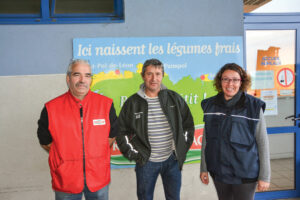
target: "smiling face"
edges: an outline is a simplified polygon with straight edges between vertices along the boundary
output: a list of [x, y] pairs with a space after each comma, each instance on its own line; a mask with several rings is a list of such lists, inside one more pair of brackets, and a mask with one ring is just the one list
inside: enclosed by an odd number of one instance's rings
[[241, 84], [241, 78], [238, 72], [231, 70], [227, 70], [223, 72], [221, 81], [222, 89], [224, 93], [224, 98], [227, 100], [231, 99], [233, 96], [237, 94], [240, 88]]
[[154, 97], [158, 96], [159, 91], [160, 91], [162, 79], [163, 79], [163, 73], [162, 68], [157, 66], [156, 66], [151, 65], [147, 66], [144, 74], [142, 77], [144, 81], [145, 87], [145, 91], [146, 95], [150, 97]]
[[79, 63], [72, 67], [72, 69], [71, 73], [67, 75], [66, 80], [71, 93], [73, 96], [81, 100], [85, 97], [89, 90], [89, 86], [90, 88], [92, 78], [91, 69], [89, 65], [84, 63]]

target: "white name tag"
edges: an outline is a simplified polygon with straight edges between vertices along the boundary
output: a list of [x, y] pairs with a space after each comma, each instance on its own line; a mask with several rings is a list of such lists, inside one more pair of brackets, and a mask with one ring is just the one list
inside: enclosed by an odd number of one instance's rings
[[95, 126], [100, 125], [105, 125], [106, 124], [105, 119], [94, 119], [93, 122], [94, 127]]

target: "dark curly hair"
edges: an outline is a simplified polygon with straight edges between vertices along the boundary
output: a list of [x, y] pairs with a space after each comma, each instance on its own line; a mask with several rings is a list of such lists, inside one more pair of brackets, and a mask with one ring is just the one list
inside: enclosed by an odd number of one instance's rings
[[240, 75], [241, 79], [241, 85], [239, 90], [242, 91], [247, 91], [247, 90], [251, 85], [251, 79], [250, 77], [243, 68], [238, 65], [234, 63], [227, 63], [220, 69], [214, 79], [214, 85], [216, 89], [219, 92], [223, 92], [221, 83], [222, 75], [226, 70], [231, 70], [236, 72]]

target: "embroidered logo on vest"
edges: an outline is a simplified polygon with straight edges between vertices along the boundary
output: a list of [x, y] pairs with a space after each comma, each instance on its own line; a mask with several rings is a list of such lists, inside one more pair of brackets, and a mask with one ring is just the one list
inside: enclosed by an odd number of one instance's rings
[[105, 119], [94, 119], [93, 122], [94, 127], [95, 126], [100, 125], [105, 125], [106, 124]]

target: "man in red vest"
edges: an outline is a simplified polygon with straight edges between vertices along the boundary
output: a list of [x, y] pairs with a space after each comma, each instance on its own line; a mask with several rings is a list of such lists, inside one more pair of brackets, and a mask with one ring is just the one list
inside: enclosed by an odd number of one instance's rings
[[53, 99], [45, 104], [38, 122], [38, 136], [40, 144], [45, 150], [49, 152], [49, 165], [52, 178], [52, 187], [55, 192], [55, 196], [56, 200], [63, 200], [68, 199], [81, 200], [83, 193], [86, 200], [108, 200], [108, 186], [110, 182], [110, 146], [113, 142], [117, 133], [117, 118], [112, 100], [99, 94], [94, 93], [89, 89], [92, 81], [92, 76], [90, 64], [84, 60], [75, 60], [70, 63], [68, 69], [66, 79], [69, 91]]

